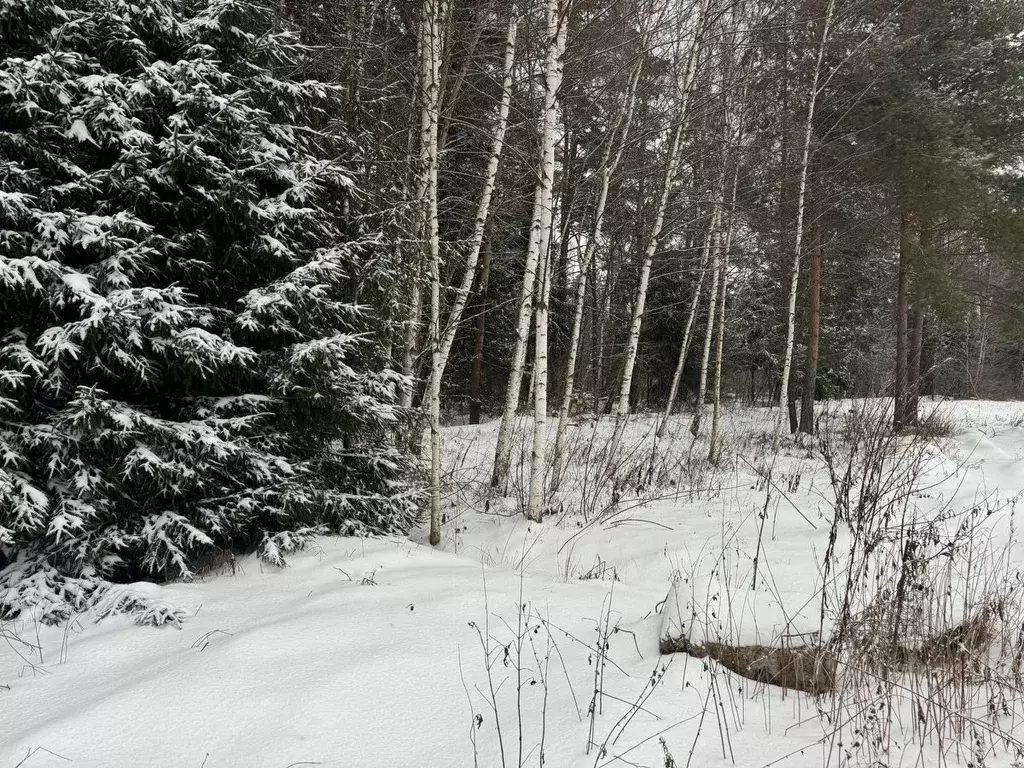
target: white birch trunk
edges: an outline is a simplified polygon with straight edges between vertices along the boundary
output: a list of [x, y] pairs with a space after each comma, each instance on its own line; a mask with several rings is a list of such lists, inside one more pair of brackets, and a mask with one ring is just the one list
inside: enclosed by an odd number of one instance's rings
[[[419, 126], [419, 148], [415, 165], [416, 187], [412, 198], [416, 205], [416, 230], [421, 243], [425, 235], [425, 220], [423, 204], [427, 187], [426, 160], [423, 138], [429, 130], [430, 115], [427, 103], [428, 82], [430, 78], [429, 61], [425, 53], [427, 33], [427, 15], [425, 10], [420, 22], [417, 40], [417, 55], [419, 64], [418, 79], [418, 95], [420, 107]], [[406, 410], [411, 409], [416, 387], [415, 379], [419, 337], [421, 328], [423, 307], [422, 284], [424, 265], [424, 250], [417, 245], [417, 256], [410, 293], [410, 303], [403, 347], [402, 372], [406, 381], [399, 400], [400, 407]], [[413, 136], [416, 132], [410, 127], [408, 142], [410, 165], [414, 146]], [[420, 438], [416, 437], [411, 441], [416, 445]], [[417, 423], [413, 430], [420, 428]], [[404, 190], [408, 192], [408, 183]]]
[[554, 145], [557, 116], [557, 94], [561, 85], [568, 19], [562, 15], [561, 0], [549, 0], [547, 7], [547, 29], [550, 40], [545, 67], [545, 107], [541, 183], [546, 189], [544, 203], [540, 210], [542, 238], [540, 246], [540, 301], [536, 309], [534, 371], [534, 414], [530, 485], [527, 515], [529, 519], [539, 521], [543, 516], [545, 493], [545, 479], [548, 466], [547, 407], [548, 359], [548, 314], [552, 261], [549, 251], [553, 214], [552, 206], [555, 165]]
[[657, 251], [660, 242], [668, 200], [678, 167], [684, 125], [681, 121], [676, 128], [669, 152], [663, 185], [654, 221], [642, 262], [634, 304], [623, 367], [623, 373], [616, 408], [616, 417], [615, 428], [609, 455], [614, 457], [629, 410], [629, 401], [633, 374], [645, 310], [648, 286], [654, 255]]
[[719, 211], [716, 205], [708, 225], [702, 246], [702, 253], [697, 284], [690, 305], [684, 332], [683, 340], [673, 377], [665, 412], [656, 434], [657, 438], [662, 436], [670, 418], [677, 398], [692, 337], [692, 333], [700, 300], [707, 275], [715, 233], [717, 228]]
[[496, 182], [497, 174], [504, 148], [511, 102], [511, 94], [518, 25], [518, 18], [513, 15], [510, 19], [507, 32], [503, 76], [503, 86], [496, 126], [486, 171], [484, 185], [478, 205], [462, 280], [457, 290], [455, 301], [448, 315], [440, 345], [440, 359], [436, 368], [432, 369], [432, 377], [442, 379], [460, 323], [468, 301], [476, 271]]
[[[438, 176], [439, 160], [438, 127], [440, 100], [440, 65], [441, 51], [440, 28], [440, 0], [424, 0], [423, 15], [424, 102], [421, 141], [421, 155], [424, 161], [424, 194], [423, 205], [431, 299], [429, 325], [429, 339], [432, 361], [432, 371], [437, 371], [440, 360], [440, 254], [438, 211]], [[441, 504], [440, 486], [441, 452], [439, 425], [440, 415], [440, 377], [431, 375], [426, 395], [430, 440], [430, 544], [440, 544]]]
[[[739, 152], [743, 139], [743, 120], [741, 115], [730, 142], [735, 148], [733, 175], [727, 218], [721, 282], [721, 296], [719, 314], [716, 356], [713, 391], [713, 411], [709, 442], [710, 446], [708, 459], [710, 463], [717, 463], [719, 456], [719, 435], [722, 373], [724, 360], [724, 344], [729, 265], [730, 261], [730, 254], [734, 232], [740, 168]], [[723, 172], [729, 156], [727, 149], [723, 156]], [[745, 102], [746, 86], [742, 90], [741, 103]]]
[[547, 407], [549, 302], [553, 262], [549, 250], [542, 255], [539, 272], [541, 284], [538, 289], [539, 298], [535, 310], [535, 353], [532, 379], [534, 400], [533, 425], [533, 440], [527, 518], [539, 522], [543, 516], [545, 496], [545, 478], [547, 467]]
[[492, 487], [505, 491], [511, 456], [511, 441], [521, 388], [531, 318], [533, 313], [534, 292], [538, 284], [543, 291], [543, 284], [538, 282], [538, 265], [549, 244], [552, 210], [557, 114], [556, 97], [561, 84], [567, 20], [562, 18], [558, 0], [548, 0], [546, 18], [549, 39], [545, 64], [545, 88], [541, 132], [541, 155], [538, 179], [534, 199], [532, 221], [519, 306], [514, 354], [506, 391], [505, 405], [499, 429], [492, 475]]
[[720, 257], [721, 243], [713, 245], [713, 260], [711, 286], [708, 304], [708, 315], [703, 348], [700, 377], [696, 404], [690, 431], [695, 437], [699, 432], [706, 398], [708, 370], [711, 349], [716, 318], [716, 308], [719, 288], [721, 265]]
[[654, 256], [660, 244], [668, 202], [678, 170], [683, 136], [685, 131], [691, 92], [696, 75], [698, 58], [702, 42], [703, 25], [708, 5], [707, 0], [703, 0], [695, 24], [694, 38], [689, 50], [684, 73], [683, 92], [677, 117], [677, 124], [666, 160], [665, 174], [653, 224], [641, 267], [628, 338], [622, 378], [616, 409], [616, 421], [609, 456], [613, 463], [629, 411], [629, 401], [633, 375], [645, 309], [650, 274]]
[[[711, 348], [714, 343], [714, 332], [716, 324], [716, 307], [720, 303], [724, 305], [726, 281], [722, 269], [723, 247], [727, 258], [727, 252], [731, 244], [733, 217], [738, 186], [738, 163], [732, 181], [731, 203], [724, 235], [725, 239], [723, 244], [721, 230], [716, 234], [720, 241], [713, 247], [713, 265], [711, 287], [708, 306], [708, 315], [703, 350], [697, 400], [690, 430], [694, 437], [698, 436], [704, 412], [706, 400]], [[725, 203], [726, 183], [730, 160], [729, 146], [738, 142], [741, 134], [739, 130], [732, 132], [727, 130], [727, 119], [723, 129], [723, 146], [721, 158], [721, 168], [717, 184], [717, 192], [714, 217], [716, 225], [722, 223], [723, 209]], [[723, 332], [719, 327], [719, 336]]]
[[718, 459], [718, 452], [722, 374], [728, 281], [729, 255], [729, 250], [731, 246], [732, 234], [731, 228], [727, 232], [723, 250], [718, 325], [716, 343], [715, 367], [713, 380], [712, 409], [712, 420], [709, 439], [709, 462], [716, 463]]
[[792, 364], [795, 327], [796, 306], [806, 202], [807, 179], [809, 170], [814, 118], [818, 94], [818, 90], [825, 49], [827, 43], [834, 12], [835, 0], [829, 0], [823, 24], [822, 35], [818, 51], [810, 89], [807, 116], [805, 121], [797, 205], [797, 217], [793, 264], [787, 312], [787, 335], [784, 353], [779, 401], [779, 410], [776, 416], [773, 443], [773, 447], [777, 450], [781, 434], [782, 424], [787, 412], [789, 393], [789, 380]]
[[721, 294], [719, 310], [716, 357], [713, 390], [713, 409], [710, 435], [709, 462], [717, 463], [719, 456], [719, 435], [722, 375], [724, 356], [724, 344], [729, 266], [732, 241], [734, 233], [734, 215], [738, 186], [739, 164], [737, 159], [732, 188], [730, 210], [727, 221], [721, 278]]

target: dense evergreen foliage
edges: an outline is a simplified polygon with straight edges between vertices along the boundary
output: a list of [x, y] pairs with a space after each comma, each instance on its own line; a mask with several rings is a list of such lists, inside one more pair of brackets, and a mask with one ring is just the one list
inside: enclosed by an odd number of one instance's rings
[[44, 599], [44, 614], [65, 615], [107, 580], [189, 577], [203, 557], [220, 550], [254, 550], [276, 565], [315, 532], [393, 532], [407, 530], [417, 510], [404, 482], [409, 464], [389, 445], [399, 416], [395, 401], [399, 379], [379, 352], [390, 333], [359, 294], [387, 292], [389, 247], [346, 216], [357, 189], [345, 170], [360, 154], [334, 113], [344, 94], [333, 86], [297, 78], [305, 50], [259, 0], [3, 0], [0, 17], [0, 316], [0, 568], [0, 613]]
[[440, 415], [503, 416], [492, 482], [506, 491], [516, 407], [534, 412], [530, 507], [538, 518], [558, 484], [564, 428], [582, 409], [624, 420], [637, 409], [691, 410], [695, 436], [708, 424], [709, 460], [719, 460], [714, 415], [730, 399], [779, 407], [775, 432], [815, 432], [815, 399], [848, 396], [892, 397], [894, 429], [915, 427], [920, 396], [1024, 397], [1024, 8], [1018, 0], [779, 0], [738, 4], [715, 0], [417, 0], [0, 0], [0, 570], [0, 611], [82, 578], [86, 593], [108, 580], [188, 577], [212, 552], [254, 550], [275, 564], [315, 532], [406, 532], [417, 517], [411, 474], [424, 423], [431, 427], [431, 504], [435, 535], [441, 515]]

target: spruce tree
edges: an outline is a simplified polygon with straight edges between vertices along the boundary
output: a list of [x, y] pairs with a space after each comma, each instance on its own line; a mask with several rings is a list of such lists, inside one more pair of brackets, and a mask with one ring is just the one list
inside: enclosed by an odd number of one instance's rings
[[254, 551], [274, 565], [318, 532], [381, 533], [407, 531], [417, 513], [406, 479], [408, 463], [389, 443], [399, 411], [394, 401], [399, 379], [380, 358], [383, 324], [359, 298], [387, 293], [392, 249], [346, 215], [359, 191], [344, 168], [357, 165], [359, 152], [332, 113], [341, 89], [298, 78], [305, 52], [267, 4], [254, 0], [22, 0], [0, 3], [0, 219], [0, 616], [35, 605], [44, 619], [57, 621], [95, 598], [111, 580], [190, 578], [198, 559], [216, 550]]

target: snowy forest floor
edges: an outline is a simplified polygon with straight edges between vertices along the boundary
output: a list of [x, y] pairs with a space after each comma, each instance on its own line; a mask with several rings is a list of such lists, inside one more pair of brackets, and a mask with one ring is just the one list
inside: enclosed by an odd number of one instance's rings
[[[424, 529], [408, 540], [321, 539], [279, 571], [245, 557], [194, 583], [128, 587], [188, 611], [181, 629], [137, 627], [126, 617], [79, 616], [63, 627], [43, 627], [28, 617], [0, 625], [0, 767], [85, 766], [340, 766], [358, 768], [545, 765], [554, 768], [617, 766], [994, 766], [1021, 765], [1016, 739], [1024, 738], [1019, 664], [1023, 549], [1014, 513], [1024, 490], [1024, 403], [967, 402], [932, 405], [953, 428], [952, 436], [888, 441], [885, 472], [871, 479], [868, 440], [851, 460], [853, 403], [833, 404], [831, 443], [785, 441], [777, 457], [771, 451], [772, 411], [738, 406], [724, 410], [722, 465], [708, 466], [706, 442], [691, 443], [686, 416], [677, 418], [653, 455], [654, 417], [635, 417], [613, 472], [607, 468], [611, 421], [575, 423], [567, 443], [565, 479], [543, 524], [521, 518], [524, 459], [517, 462], [509, 497], [495, 502], [486, 492], [497, 425], [450, 427], [444, 431], [447, 518], [441, 548], [428, 547]], [[838, 693], [816, 697], [747, 680], [711, 661], [658, 653], [663, 625], [690, 617], [707, 639], [771, 645], [794, 633], [831, 635], [843, 615], [855, 616], [862, 631], [899, 579], [922, 596], [901, 609], [937, 631], [999, 603], [983, 657], [954, 673], [904, 665], [881, 674], [866, 661], [874, 651], [864, 642], [840, 665]], [[860, 524], [833, 525], [837, 492], [873, 512]], [[893, 624], [908, 647], [916, 645], [903, 614]], [[822, 449], [833, 450], [831, 474]]]

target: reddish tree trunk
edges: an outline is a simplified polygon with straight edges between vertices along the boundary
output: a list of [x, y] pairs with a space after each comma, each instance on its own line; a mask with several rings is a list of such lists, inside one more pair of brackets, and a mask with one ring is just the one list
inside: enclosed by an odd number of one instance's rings
[[917, 424], [919, 419], [919, 401], [921, 393], [921, 383], [922, 354], [925, 318], [925, 308], [923, 300], [918, 296], [915, 300], [913, 308], [913, 325], [910, 342], [910, 355], [908, 371], [907, 424]]
[[474, 353], [470, 382], [469, 420], [471, 424], [479, 424], [481, 419], [481, 394], [484, 364], [484, 351], [489, 275], [492, 250], [489, 237], [484, 238], [481, 268], [479, 282]]
[[894, 428], [898, 430], [908, 425], [908, 296], [909, 270], [912, 241], [912, 225], [910, 212], [905, 209], [901, 215], [900, 228], [899, 257], [897, 277], [897, 294], [895, 323], [896, 327], [896, 355], [893, 393], [894, 397]]
[[[910, 343], [908, 371], [907, 423], [917, 425], [919, 417], [919, 403], [922, 387], [922, 382], [921, 378], [924, 329], [926, 310], [922, 287], [919, 282], [915, 280], [914, 291], [914, 302], [912, 310], [913, 322]], [[920, 246], [926, 256], [932, 240], [932, 233], [930, 228], [922, 225], [920, 235]]]
[[820, 212], [812, 225], [812, 242], [809, 251], [809, 298], [807, 351], [805, 363], [804, 388], [801, 407], [799, 428], [802, 433], [811, 434], [814, 428], [814, 408], [820, 340], [821, 274], [823, 250], [823, 222]]
[[790, 433], [795, 435], [798, 430], [799, 424], [797, 408], [798, 396], [798, 389], [795, 385], [796, 373], [796, 368], [792, 367], [790, 373], [789, 382], [789, 386], [787, 390], [787, 409]]

